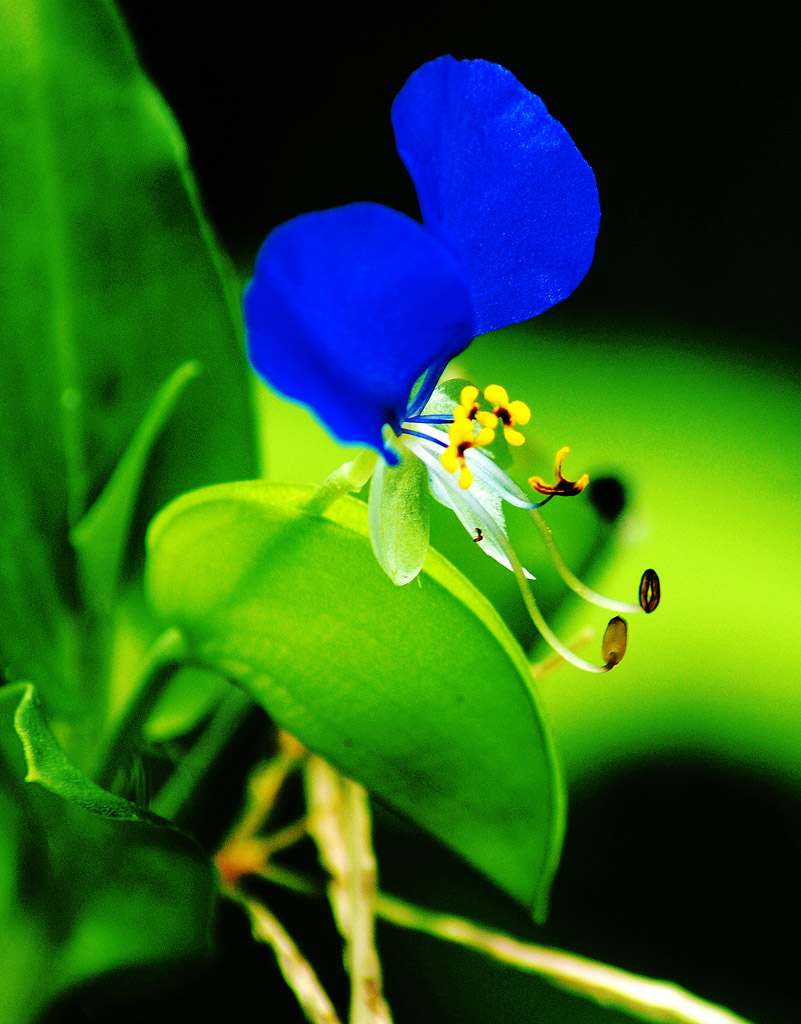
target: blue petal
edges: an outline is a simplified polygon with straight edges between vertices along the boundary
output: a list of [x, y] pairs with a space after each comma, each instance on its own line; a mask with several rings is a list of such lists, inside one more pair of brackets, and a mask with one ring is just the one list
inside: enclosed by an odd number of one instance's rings
[[549, 115], [541, 99], [528, 91], [506, 68], [481, 60], [459, 61], [448, 55], [426, 64], [412, 74], [396, 98], [392, 110], [397, 149], [414, 181], [425, 225], [440, 235], [467, 262], [479, 334], [536, 316], [568, 296], [584, 277], [592, 261], [600, 214], [594, 174], [561, 124]]
[[448, 360], [467, 346], [474, 335], [472, 309], [465, 268], [457, 256], [417, 222], [396, 211], [376, 204], [361, 203], [297, 217], [273, 230], [262, 247], [243, 301], [250, 361], [258, 374], [275, 390], [308, 406], [339, 440], [372, 446], [395, 463], [396, 457], [383, 446], [382, 429], [386, 422], [399, 430], [414, 382], [430, 367], [441, 372]]

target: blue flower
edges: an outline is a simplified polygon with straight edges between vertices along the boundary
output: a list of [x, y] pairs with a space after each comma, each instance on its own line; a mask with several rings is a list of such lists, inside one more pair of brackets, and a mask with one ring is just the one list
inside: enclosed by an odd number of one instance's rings
[[509, 445], [521, 444], [530, 409], [494, 383], [482, 392], [467, 383], [436, 386], [446, 364], [480, 334], [534, 317], [568, 296], [583, 278], [592, 260], [600, 216], [595, 176], [560, 123], [508, 70], [483, 60], [457, 61], [446, 55], [415, 71], [394, 101], [392, 113], [397, 149], [415, 184], [424, 223], [377, 204], [361, 203], [300, 216], [275, 229], [263, 244], [244, 301], [249, 357], [254, 369], [276, 391], [309, 407], [338, 439], [370, 447], [384, 456], [375, 467], [368, 506], [371, 538], [378, 561], [396, 584], [408, 583], [420, 570], [428, 545], [428, 492], [452, 509], [482, 549], [514, 572], [530, 615], [548, 642], [568, 661], [592, 671], [606, 671], [619, 661], [625, 648], [625, 622], [615, 617], [607, 630], [601, 667], [584, 661], [563, 645], [542, 620], [523, 568], [507, 537], [503, 501], [530, 511], [556, 567], [569, 586], [593, 602], [616, 611], [639, 611], [641, 606], [596, 596], [566, 568], [537, 509], [557, 495], [579, 494], [589, 478], [570, 482], [560, 472], [566, 448], [557, 454], [553, 486], [534, 476], [528, 483], [546, 499], [534, 503], [484, 450], [501, 428]]
[[374, 203], [359, 203], [297, 217], [274, 230], [263, 244], [244, 302], [249, 358], [256, 372], [276, 391], [309, 407], [339, 440], [371, 446], [393, 464], [398, 457], [383, 435], [387, 424], [399, 435], [403, 424], [421, 413], [447, 363], [477, 335], [534, 317], [568, 296], [584, 277], [592, 260], [600, 216], [594, 174], [561, 124], [549, 115], [542, 101], [499, 65], [480, 60], [458, 61], [446, 55], [414, 71], [393, 103], [392, 118], [398, 151], [414, 181], [424, 224]]

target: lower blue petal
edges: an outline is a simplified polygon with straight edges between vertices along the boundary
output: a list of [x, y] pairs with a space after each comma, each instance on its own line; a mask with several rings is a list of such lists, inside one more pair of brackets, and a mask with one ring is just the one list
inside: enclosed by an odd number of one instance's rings
[[479, 334], [536, 316], [568, 296], [585, 276], [593, 257], [601, 212], [593, 173], [562, 125], [549, 115], [541, 99], [527, 90], [506, 68], [481, 60], [459, 61], [448, 55], [426, 64], [412, 74], [394, 101], [392, 116], [398, 151], [414, 181], [425, 225], [440, 235], [467, 263]]
[[465, 268], [456, 254], [412, 218], [377, 204], [361, 203], [297, 217], [273, 230], [260, 250], [253, 278], [245, 291], [244, 306], [249, 360], [258, 374], [276, 391], [309, 407], [340, 441], [366, 444], [386, 454], [381, 433], [385, 423], [399, 429], [414, 382], [430, 367], [443, 369], [447, 361], [467, 346], [474, 335], [471, 300]]

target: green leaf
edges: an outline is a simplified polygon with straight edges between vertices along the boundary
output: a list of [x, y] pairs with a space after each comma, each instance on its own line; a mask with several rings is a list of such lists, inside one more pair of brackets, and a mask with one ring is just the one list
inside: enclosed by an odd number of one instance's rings
[[145, 725], [145, 734], [149, 742], [166, 742], [185, 734], [196, 727], [217, 708], [221, 701], [232, 693], [230, 686], [216, 673], [186, 665], [178, 671], [165, 688]]
[[100, 611], [108, 611], [114, 599], [136, 501], [153, 447], [166, 426], [184, 389], [200, 372], [200, 365], [194, 362], [186, 362], [177, 368], [161, 387], [104, 489], [86, 514], [71, 532], [70, 538], [78, 554], [78, 567], [85, 601]]
[[237, 680], [283, 726], [349, 776], [439, 838], [542, 918], [561, 843], [563, 823], [561, 786], [547, 727], [541, 716], [525, 657], [493, 609], [462, 575], [432, 551], [417, 584], [396, 588], [376, 563], [368, 537], [367, 508], [354, 498], [341, 499], [319, 518], [298, 507], [313, 492], [305, 486], [250, 482], [210, 488], [179, 498], [154, 521], [149, 534], [148, 587], [153, 604], [165, 621], [181, 630], [196, 658]]
[[376, 464], [370, 484], [369, 517], [370, 535], [374, 553], [382, 568], [396, 585], [405, 585], [418, 575], [423, 565], [429, 546], [429, 515], [430, 497], [428, 487], [428, 474], [422, 462], [408, 453], [404, 446], [399, 446], [400, 464], [391, 468], [381, 458]]
[[201, 484], [253, 474], [255, 462], [247, 372], [241, 344], [241, 325], [230, 279], [199, 209], [182, 139], [163, 100], [142, 73], [113, 4], [104, 1], [0, 0], [0, 107], [3, 111], [3, 159], [0, 163], [0, 315], [4, 331], [0, 354], [0, 589], [0, 648], [5, 671], [12, 678], [32, 678], [51, 705], [68, 679], [78, 688], [87, 682], [74, 622], [64, 608], [75, 608], [75, 563], [67, 538], [111, 477], [163, 381], [183, 362], [197, 359], [207, 371], [176, 411], [149, 468], [144, 495], [139, 498], [139, 541], [147, 518], [175, 494]]
[[35, 1018], [54, 997], [78, 984], [110, 970], [200, 955], [206, 952], [213, 896], [213, 876], [209, 862], [190, 838], [126, 801], [100, 789], [69, 764], [43, 718], [30, 686], [21, 684], [0, 690], [0, 804], [3, 826], [0, 842], [0, 955], [3, 965], [3, 982], [0, 986], [0, 1024], [22, 1024]]

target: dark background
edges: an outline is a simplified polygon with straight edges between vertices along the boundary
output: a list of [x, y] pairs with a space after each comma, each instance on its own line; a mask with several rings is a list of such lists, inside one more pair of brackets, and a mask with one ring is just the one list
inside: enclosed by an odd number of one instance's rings
[[[206, 207], [223, 242], [245, 273], [267, 231], [295, 213], [367, 199], [416, 213], [414, 191], [394, 150], [389, 113], [393, 97], [416, 66], [443, 53], [494, 60], [511, 69], [567, 127], [597, 175], [604, 218], [594, 266], [570, 303], [571, 313], [614, 323], [658, 322], [760, 362], [768, 355], [797, 373], [799, 183], [800, 178], [798, 42], [788, 4], [555, 5], [479, 4], [327, 5], [129, 0], [121, 4], [146, 67], [169, 101], [185, 134]], [[791, 1024], [798, 1019], [799, 886], [797, 881], [801, 814], [778, 782], [681, 756], [602, 778], [572, 798], [568, 839], [544, 941], [682, 984], [763, 1024]], [[624, 1021], [622, 1015], [597, 1016], [588, 1006], [468, 956], [440, 953], [432, 943], [381, 930], [389, 994], [399, 1024], [415, 1021]], [[171, 976], [152, 997], [113, 985], [61, 1008], [57, 1020], [237, 1020], [255, 998], [261, 1020], [300, 1021], [291, 996], [283, 992], [269, 954], [248, 944], [246, 924], [231, 910], [223, 914], [221, 951], [213, 966], [180, 982]], [[487, 920], [522, 931], [527, 924], [519, 910], [494, 906], [489, 887], [444, 854], [415, 841], [382, 816], [377, 838], [385, 885], [397, 892], [411, 868], [443, 906], [484, 905]], [[339, 997], [345, 996], [336, 940], [325, 913], [278, 894], [270, 898]], [[241, 783], [233, 770], [219, 803], [231, 807]]]
[[512, 70], [568, 128], [597, 175], [604, 217], [594, 266], [572, 303], [572, 311], [683, 322], [776, 342], [795, 333], [798, 316], [798, 182], [800, 178], [798, 42], [790, 3], [654, 3], [645, 5], [524, 3], [276, 4], [230, 0], [223, 4], [130, 0], [122, 4], [144, 62], [169, 100], [184, 130], [206, 205], [226, 245], [246, 266], [269, 229], [294, 214], [358, 200], [373, 200], [416, 214], [414, 191], [395, 153], [389, 115], [391, 101], [412, 69], [442, 53], [495, 60]]

